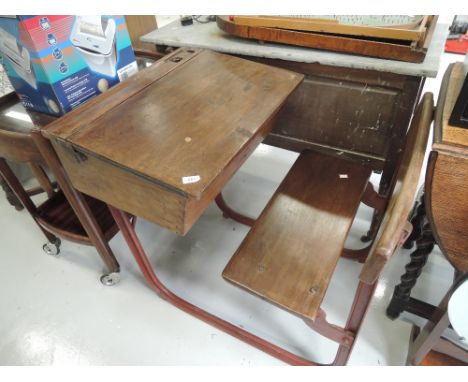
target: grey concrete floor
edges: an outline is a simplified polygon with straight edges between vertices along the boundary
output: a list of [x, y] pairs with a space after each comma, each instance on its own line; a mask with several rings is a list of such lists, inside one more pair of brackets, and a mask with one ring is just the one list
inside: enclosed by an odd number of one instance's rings
[[[61, 255], [56, 258], [45, 255], [41, 248], [45, 240], [26, 212], [17, 212], [2, 198], [0, 202], [1, 250], [2, 264], [0, 271], [0, 365], [83, 365], [177, 365], [194, 364], [217, 365], [268, 365], [281, 364], [277, 360], [217, 330], [162, 301], [147, 287], [120, 234], [111, 241], [111, 246], [121, 265], [123, 278], [117, 286], [105, 287], [98, 282], [103, 267], [94, 248], [64, 242]], [[336, 345], [310, 331], [302, 321], [271, 305], [225, 282], [220, 273], [247, 232], [247, 227], [223, 218], [216, 206], [211, 205], [187, 236], [181, 237], [148, 222], [139, 219], [137, 230], [153, 266], [157, 269], [162, 280], [181, 296], [232, 322], [302, 355], [324, 362], [330, 361]], [[384, 314], [388, 301], [408, 258], [408, 251], [403, 251], [390, 262], [378, 286], [370, 310], [350, 361], [353, 365], [400, 365], [405, 362], [411, 324], [403, 320], [391, 321]], [[235, 208], [255, 215], [259, 213], [296, 157], [294, 153], [262, 145], [228, 184], [224, 196]], [[360, 265], [348, 260], [340, 260], [337, 270], [325, 299], [325, 306], [330, 322], [342, 324], [356, 286]], [[452, 269], [439, 253], [431, 257], [415, 290], [415, 295], [437, 304], [450, 283]], [[371, 215], [371, 209], [361, 207], [348, 241], [349, 246], [359, 246], [359, 234], [366, 229]]]

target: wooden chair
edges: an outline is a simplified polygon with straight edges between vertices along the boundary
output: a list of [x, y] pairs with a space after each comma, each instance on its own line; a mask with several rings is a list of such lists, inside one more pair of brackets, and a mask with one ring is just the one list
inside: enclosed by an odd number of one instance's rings
[[[0, 177], [4, 181], [15, 197], [29, 213], [47, 238], [48, 243], [44, 244], [43, 249], [47, 254], [58, 255], [60, 251], [60, 241], [59, 237], [82, 244], [95, 246], [109, 271], [101, 276], [101, 282], [106, 285], [113, 285], [119, 281], [120, 267], [108, 244], [112, 237], [119, 231], [106, 204], [98, 200], [80, 193], [72, 187], [67, 175], [62, 170], [55, 152], [48, 141], [43, 138], [38, 129], [43, 127], [56, 118], [48, 115], [24, 110], [14, 92], [0, 98], [1, 111], [0, 116]], [[26, 190], [8, 165], [6, 159], [14, 162], [25, 163], [30, 166], [40, 185], [32, 190]], [[135, 51], [139, 70], [144, 69], [163, 55], [157, 53], [144, 51]], [[30, 197], [43, 191], [47, 192], [48, 199], [36, 207]], [[21, 114], [26, 118], [5, 118], [4, 111], [12, 111]], [[50, 181], [44, 168], [50, 168], [58, 183]], [[11, 128], [14, 120], [15, 128]], [[134, 217], [131, 222], [135, 224]], [[31, 118], [32, 122], [26, 119]]]
[[[444, 332], [451, 326], [449, 310], [449, 304], [454, 300], [453, 297], [458, 292], [463, 290], [462, 300], [457, 299], [456, 303], [463, 305], [458, 308], [458, 313], [466, 314], [467, 298], [466, 294], [468, 283], [468, 274], [463, 274], [457, 278], [434, 312], [433, 316], [426, 324], [421, 331], [416, 325], [413, 325], [410, 342], [407, 361], [407, 365], [420, 365], [428, 354], [432, 351], [447, 355], [451, 358], [462, 362], [456, 363], [449, 361], [451, 365], [455, 364], [462, 365], [468, 365], [468, 350], [465, 349], [468, 345], [467, 337], [464, 337], [465, 347], [461, 345], [460, 341], [455, 342], [443, 337]], [[453, 323], [454, 329], [457, 330], [454, 321]]]
[[[14, 92], [12, 92], [0, 97], [0, 129], [9, 131], [26, 133], [29, 132], [33, 124], [27, 120], [24, 109], [20, 103], [17, 96]], [[55, 182], [50, 183], [44, 179], [40, 170], [33, 166], [31, 169], [32, 175], [35, 176], [38, 182], [39, 186], [27, 190], [28, 195], [33, 196], [45, 192], [50, 192], [50, 185], [54, 188], [57, 186]], [[16, 197], [4, 179], [0, 175], [0, 184], [4, 191], [8, 201], [18, 212], [24, 208], [21, 202]], [[54, 117], [39, 113], [35, 113], [36, 123], [39, 126], [43, 126], [56, 118]], [[22, 119], [13, 117], [18, 115], [25, 117]]]
[[[418, 336], [421, 329], [415, 326], [412, 334], [408, 362], [412, 364], [420, 364], [423, 357], [433, 345], [437, 350], [436, 355], [443, 357], [440, 352], [455, 356], [466, 363], [468, 359], [466, 352], [462, 352], [447, 341], [439, 338], [448, 321], [447, 308], [448, 300], [460, 281], [468, 275], [468, 232], [466, 228], [468, 223], [468, 209], [466, 201], [468, 197], [468, 133], [465, 129], [450, 125], [450, 119], [465, 79], [464, 67], [462, 61], [448, 66], [442, 80], [434, 116], [434, 130], [432, 148], [429, 154], [424, 186], [415, 206], [412, 219], [413, 231], [404, 247], [410, 249], [416, 242], [416, 248], [410, 255], [399, 284], [395, 286], [394, 293], [386, 311], [389, 318], [395, 319], [404, 311], [428, 321]], [[453, 267], [455, 281], [438, 307], [426, 301], [410, 295], [435, 245]], [[436, 358], [430, 353], [423, 363]]]
[[[24, 210], [24, 208], [21, 202], [17, 198], [2, 176], [0, 176], [0, 185], [5, 193], [5, 195], [9, 203], [18, 211]], [[24, 191], [30, 196], [34, 196], [46, 192], [41, 186], [36, 186]], [[51, 182], [50, 185], [55, 189], [57, 186], [56, 182]]]
[[[431, 93], [426, 93], [423, 98], [413, 118], [406, 140], [406, 146], [393, 182], [393, 193], [387, 206], [383, 206], [369, 184], [371, 169], [354, 162], [312, 151], [306, 151], [301, 154], [269, 202], [224, 270], [223, 277], [230, 282], [280, 307], [301, 318], [316, 332], [340, 344], [333, 365], [345, 365], [348, 360], [381, 273], [385, 265], [410, 233], [411, 227], [408, 218], [412, 208], [423, 163], [433, 111], [433, 98]], [[363, 266], [352, 306], [344, 328], [327, 322], [326, 314], [321, 305], [338, 260], [349, 252], [344, 251], [344, 244], [361, 201], [380, 207], [385, 213], [380, 229]], [[304, 359], [289, 356], [284, 359], [291, 363], [304, 364]], [[309, 360], [307, 364], [317, 364]]]
[[[9, 117], [9, 113], [26, 113], [19, 101], [17, 95], [12, 92], [0, 97], [0, 129], [25, 133], [28, 133], [32, 127], [32, 123], [22, 119], [13, 119]], [[144, 69], [165, 55], [147, 50], [134, 50], [139, 71]], [[19, 211], [24, 208], [22, 203], [18, 200], [4, 179], [0, 175], [0, 185], [3, 189], [9, 203]], [[32, 188], [26, 191], [30, 197], [46, 191], [48, 182], [41, 176], [42, 172], [33, 167], [32, 172], [37, 179], [40, 186]], [[44, 126], [48, 123], [56, 119], [56, 117], [51, 116], [41, 113], [37, 113], [29, 111], [27, 115], [34, 117], [36, 126]], [[52, 187], [56, 187], [56, 183], [52, 181]]]

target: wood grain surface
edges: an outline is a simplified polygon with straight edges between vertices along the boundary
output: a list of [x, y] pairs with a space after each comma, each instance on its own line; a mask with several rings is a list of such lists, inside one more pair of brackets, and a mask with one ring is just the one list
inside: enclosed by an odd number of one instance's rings
[[435, 233], [437, 236], [437, 241], [445, 255], [458, 271], [463, 272], [468, 272], [468, 156], [449, 154], [440, 152], [430, 158], [436, 162], [432, 165], [433, 171], [427, 179], [426, 189], [428, 189], [427, 197], [430, 210], [429, 214]]
[[[139, 90], [137, 96], [128, 97], [121, 103], [107, 110], [104, 104], [99, 115], [80, 129], [75, 129], [68, 141], [88, 151], [169, 187], [197, 198], [222, 170], [252, 138], [272, 113], [277, 110], [302, 79], [301, 75], [283, 70], [269, 67], [233, 57], [203, 50], [189, 65], [181, 65], [169, 75], [153, 81], [151, 85]], [[183, 184], [183, 177], [200, 176], [199, 182]], [[84, 122], [76, 121], [80, 126]]]
[[417, 25], [397, 25], [380, 26], [368, 25], [356, 23], [344, 23], [337, 19], [320, 18], [320, 16], [312, 17], [274, 16], [240, 16], [236, 15], [229, 18], [237, 24], [246, 26], [276, 28], [334, 34], [381, 38], [399, 40], [418, 41], [425, 32], [425, 26]]
[[430, 351], [420, 364], [422, 366], [468, 366], [468, 364], [442, 353], [434, 351]]
[[141, 49], [153, 51], [156, 51], [155, 45], [153, 44], [142, 42], [140, 39], [140, 37], [156, 29], [157, 29], [157, 23], [155, 15], [125, 15], [125, 19], [128, 31], [131, 41], [133, 49]]
[[242, 25], [231, 22], [226, 16], [217, 16], [217, 23], [218, 27], [228, 33], [239, 37], [253, 39], [261, 41], [273, 42], [341, 52], [345, 53], [389, 59], [402, 61], [419, 63], [423, 61], [427, 51], [426, 45], [427, 36], [432, 36], [431, 30], [435, 27], [437, 17], [433, 18], [426, 34], [426, 40], [416, 44], [387, 42], [370, 39], [366, 40], [349, 36], [345, 36], [307, 32], [277, 28]]
[[279, 114], [277, 122], [264, 142], [285, 149], [301, 152], [306, 149], [310, 149], [333, 153], [369, 164], [376, 171], [384, 170], [383, 181], [393, 176], [399, 156], [403, 149], [405, 137], [414, 108], [417, 103], [423, 79], [416, 77], [376, 71], [322, 65], [315, 63], [305, 63], [274, 59], [248, 57], [253, 61], [288, 69], [305, 75], [305, 79], [288, 99]]
[[311, 151], [305, 151], [299, 157], [291, 169], [223, 272], [223, 278], [304, 318], [314, 320], [326, 291], [337, 262], [341, 255], [347, 235], [352, 223], [371, 172], [368, 167], [331, 156]]
[[434, 130], [434, 140], [427, 170], [425, 186], [426, 209], [433, 233], [439, 246], [446, 257], [459, 272], [468, 272], [468, 135], [468, 129], [450, 126], [448, 122], [457, 98], [464, 81], [464, 70], [462, 61], [449, 65], [444, 76], [442, 83], [435, 115]]
[[47, 128], [44, 134], [51, 140], [75, 187], [79, 190], [135, 215], [143, 217], [181, 234], [186, 233], [235, 172], [272, 128], [274, 120], [287, 98], [302, 81], [304, 75], [209, 51], [186, 49], [180, 49], [83, 106], [74, 110]]

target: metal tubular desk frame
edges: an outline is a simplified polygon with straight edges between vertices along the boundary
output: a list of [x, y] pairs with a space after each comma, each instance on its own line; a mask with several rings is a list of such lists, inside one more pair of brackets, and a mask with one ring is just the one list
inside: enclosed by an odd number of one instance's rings
[[[296, 365], [307, 365], [326, 366], [296, 355], [253, 334], [194, 305], [178, 296], [171, 291], [159, 280], [152, 267], [139, 240], [134, 228], [131, 224], [128, 213], [110, 206], [109, 207], [140, 269], [149, 285], [159, 296], [173, 305], [219, 329], [279, 359], [289, 364]], [[344, 329], [340, 328], [328, 323], [325, 319], [318, 320], [313, 329], [324, 336], [333, 340], [340, 344], [336, 357], [331, 365], [344, 365], [348, 360], [352, 347], [354, 337], [350, 339], [350, 334], [358, 332], [363, 317], [367, 310], [375, 289], [376, 283], [371, 285], [360, 282]]]

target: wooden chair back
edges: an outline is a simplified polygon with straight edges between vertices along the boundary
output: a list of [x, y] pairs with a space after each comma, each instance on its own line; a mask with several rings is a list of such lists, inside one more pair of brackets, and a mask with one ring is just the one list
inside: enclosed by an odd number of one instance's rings
[[395, 178], [393, 191], [379, 232], [361, 272], [360, 280], [368, 284], [376, 282], [385, 265], [393, 254], [399, 249], [411, 231], [412, 227], [408, 220], [412, 209], [417, 192], [418, 183], [422, 170], [433, 113], [434, 106], [432, 93], [425, 93], [414, 115], [407, 135], [405, 147]]
[[27, 163], [43, 164], [43, 159], [30, 134], [10, 131], [0, 129], [0, 157], [16, 162]]
[[[30, 167], [40, 186], [48, 195], [50, 198], [53, 194], [53, 185], [44, 170], [44, 161], [42, 156], [33, 140], [32, 135], [28, 133], [9, 131], [0, 128], [0, 158], [6, 159], [14, 162], [27, 163]], [[25, 193], [25, 197], [29, 197], [26, 191], [23, 187], [17, 191]], [[9, 177], [14, 176], [13, 172], [8, 171]], [[7, 165], [5, 160], [4, 166]], [[8, 178], [4, 180], [8, 182]]]

